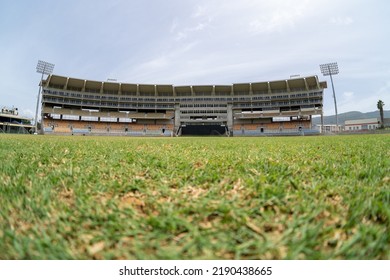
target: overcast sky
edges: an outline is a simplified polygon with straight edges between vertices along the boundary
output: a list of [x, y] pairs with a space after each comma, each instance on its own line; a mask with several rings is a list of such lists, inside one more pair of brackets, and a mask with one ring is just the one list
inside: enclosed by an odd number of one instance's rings
[[40, 76], [35, 69], [38, 60], [44, 60], [55, 64], [54, 74], [84, 79], [103, 81], [116, 78], [118, 82], [184, 85], [219, 85], [246, 82], [256, 82], [286, 79], [293, 75], [307, 76], [318, 75], [321, 80], [328, 80], [328, 87], [325, 91], [324, 104], [325, 115], [335, 114], [330, 79], [321, 75], [319, 64], [338, 61], [340, 72], [334, 79], [339, 113], [355, 110], [365, 112], [376, 110], [376, 103], [380, 98], [385, 104], [385, 109], [390, 109], [390, 0], [305, 0], [300, 1], [278, 0], [128, 0], [0, 0], [0, 106], [19, 107], [21, 113], [28, 116], [34, 116]]

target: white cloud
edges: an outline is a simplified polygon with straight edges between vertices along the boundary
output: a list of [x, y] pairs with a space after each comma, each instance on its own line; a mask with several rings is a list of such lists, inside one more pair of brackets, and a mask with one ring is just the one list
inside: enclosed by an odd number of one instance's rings
[[175, 33], [176, 29], [177, 31], [178, 25], [177, 19], [174, 19], [171, 25], [170, 29], [170, 33]]
[[354, 98], [354, 92], [345, 92], [343, 93], [344, 99], [351, 100], [349, 99]]
[[206, 12], [207, 8], [205, 6], [199, 5], [198, 5], [192, 15], [193, 18], [197, 18], [205, 16], [207, 14]]
[[175, 38], [176, 41], [180, 41], [188, 38], [189, 37], [193, 36], [193, 33], [202, 31], [203, 30], [207, 27], [209, 23], [207, 22], [200, 22], [196, 25], [191, 27], [185, 28], [177, 32]]
[[154, 59], [148, 61], [140, 65], [140, 68], [143, 69], [154, 69], [163, 67], [167, 66], [168, 62], [168, 60], [167, 56], [163, 55], [163, 56], [158, 57]]
[[35, 116], [35, 112], [34, 112], [30, 109], [22, 109], [21, 113], [19, 114], [22, 116], [30, 118], [34, 118]]
[[274, 32], [281, 31], [286, 28], [294, 28], [295, 24], [304, 14], [305, 6], [298, 6], [294, 8], [289, 7], [281, 8], [268, 14], [268, 13], [262, 16], [251, 21], [249, 25], [252, 31], [256, 33], [270, 33]]
[[345, 17], [333, 17], [330, 19], [330, 23], [337, 25], [350, 25], [355, 22], [354, 21], [351, 17], [347, 16]]
[[182, 18], [180, 22], [177, 18], [174, 22], [171, 27], [171, 33], [175, 34], [174, 38], [176, 41], [180, 41], [196, 35], [200, 32], [206, 29], [212, 23], [212, 18], [211, 11], [206, 9], [204, 6], [197, 6], [191, 17], [187, 18]]
[[387, 103], [390, 108], [390, 80], [386, 84], [381, 87], [371, 94], [369, 93], [365, 93], [358, 95], [354, 93], [350, 92], [344, 92], [340, 101], [338, 104], [338, 111], [341, 112], [355, 111], [368, 112], [377, 110], [376, 103], [377, 105], [378, 100], [382, 100], [385, 104], [385, 110]]

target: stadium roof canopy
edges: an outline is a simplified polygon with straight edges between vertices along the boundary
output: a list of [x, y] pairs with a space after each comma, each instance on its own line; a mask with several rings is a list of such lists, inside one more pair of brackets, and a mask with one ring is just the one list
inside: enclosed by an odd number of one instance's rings
[[147, 93], [159, 92], [168, 94], [174, 92], [186, 94], [194, 92], [194, 93], [205, 94], [215, 92], [216, 94], [220, 93], [220, 94], [233, 91], [238, 93], [251, 91], [256, 92], [265, 92], [269, 91], [273, 92], [293, 90], [308, 90], [318, 88], [327, 88], [326, 80], [320, 83], [317, 76], [302, 77], [290, 79], [282, 80], [247, 83], [237, 83], [229, 85], [185, 85], [181, 86], [167, 85], [139, 84], [123, 83], [108, 81], [96, 81], [73, 78], [54, 75], [49, 75], [46, 81], [42, 81], [46, 86], [63, 89], [95, 92], [99, 91], [108, 92], [116, 92], [118, 91], [134, 93], [136, 92]]

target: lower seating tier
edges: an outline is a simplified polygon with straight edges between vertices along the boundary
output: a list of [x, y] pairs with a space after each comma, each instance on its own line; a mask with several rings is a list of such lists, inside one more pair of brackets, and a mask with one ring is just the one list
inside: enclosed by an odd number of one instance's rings
[[45, 134], [81, 135], [107, 135], [152, 136], [172, 136], [174, 127], [173, 124], [167, 123], [156, 124], [122, 123], [91, 122], [68, 120], [57, 120], [45, 119], [43, 123], [44, 127], [43, 128]]

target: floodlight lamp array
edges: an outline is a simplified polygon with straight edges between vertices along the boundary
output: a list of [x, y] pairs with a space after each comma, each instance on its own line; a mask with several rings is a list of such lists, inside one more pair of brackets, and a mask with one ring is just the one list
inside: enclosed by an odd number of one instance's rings
[[36, 70], [37, 72], [42, 74], [46, 74], [48, 75], [52, 73], [55, 65], [54, 64], [39, 60], [37, 65]]
[[337, 62], [332, 63], [322, 64], [320, 66], [321, 73], [325, 76], [331, 75], [335, 75], [339, 73], [338, 65]]

